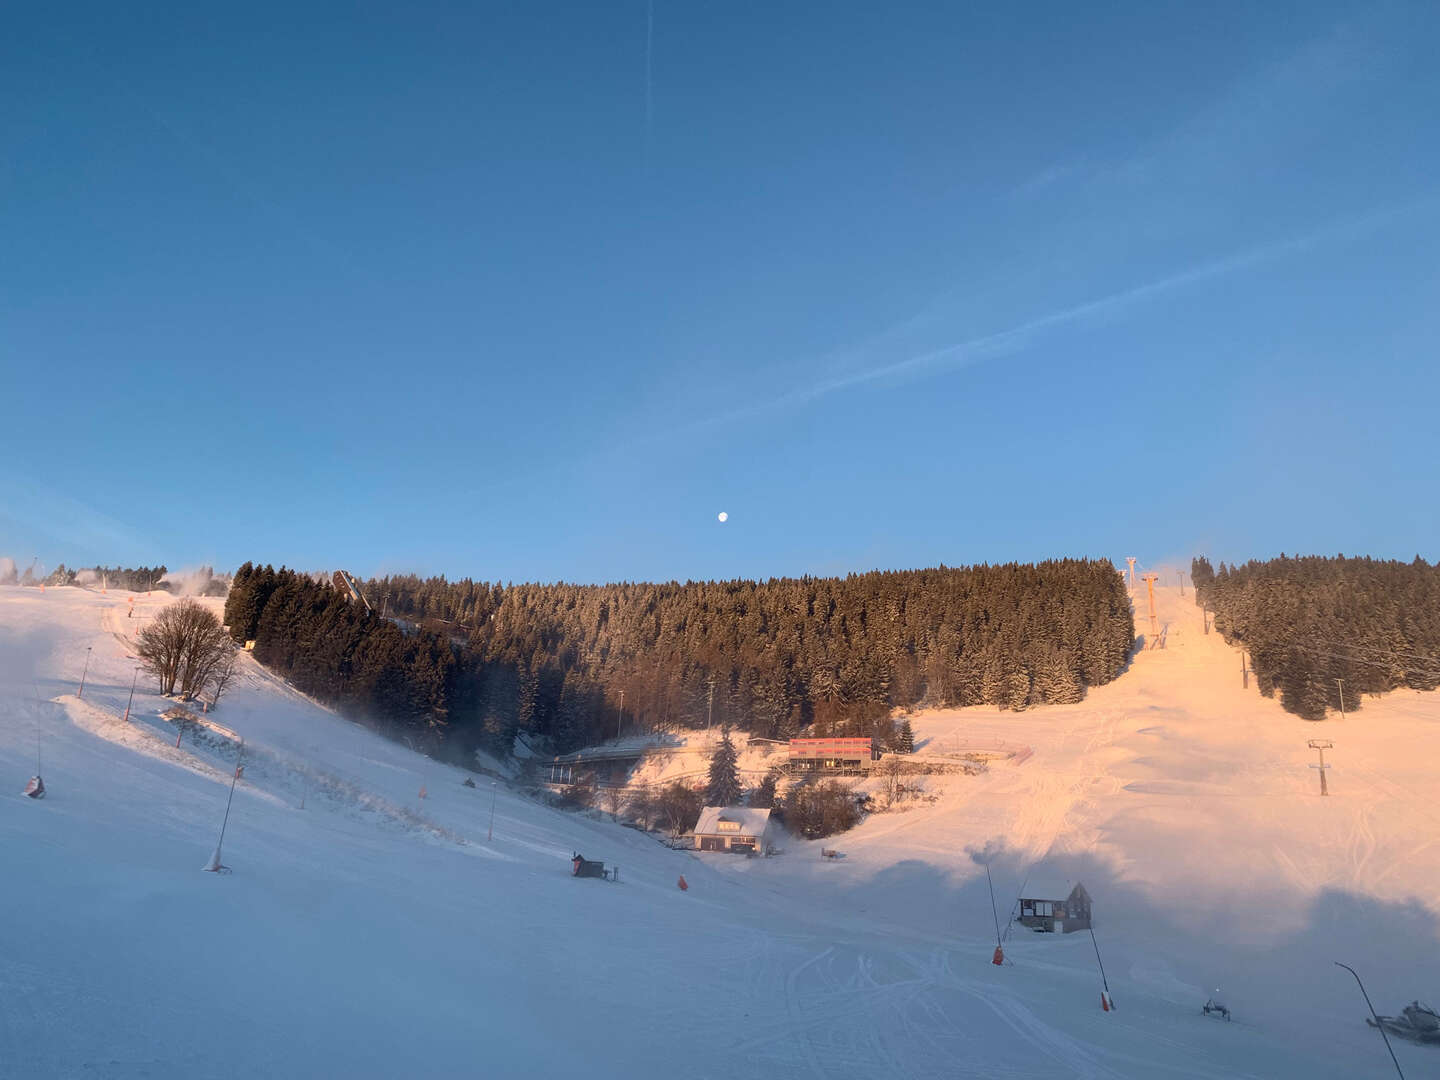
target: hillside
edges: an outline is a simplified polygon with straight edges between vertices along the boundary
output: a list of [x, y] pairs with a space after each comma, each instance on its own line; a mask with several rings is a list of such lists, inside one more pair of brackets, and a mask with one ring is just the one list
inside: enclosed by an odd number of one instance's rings
[[[914, 728], [921, 753], [1004, 738], [1034, 748], [1023, 764], [997, 763], [984, 775], [929, 777], [939, 800], [871, 818], [838, 841], [847, 858], [822, 862], [814, 844], [787, 839], [783, 856], [762, 861], [672, 852], [630, 829], [545, 808], [498, 784], [490, 841], [491, 781], [419, 756], [319, 707], [250, 662], [214, 718], [244, 734], [252, 763], [239, 783], [223, 850], [233, 875], [205, 875], [231, 778], [225, 749], [175, 748], [142, 681], [129, 725], [120, 722], [131, 682], [126, 595], [0, 587], [0, 836], [13, 883], [0, 899], [0, 980], [8, 1005], [0, 1020], [0, 1058], [26, 1076], [202, 1077], [346, 1075], [849, 1076], [1338, 1077], [1382, 1074], [1383, 1047], [1362, 1022], [1363, 1001], [1333, 958], [1357, 965], [1382, 1012], [1414, 997], [1439, 997], [1440, 806], [1433, 792], [1440, 696], [1406, 690], [1368, 704], [1354, 721], [1307, 724], [1240, 684], [1240, 656], [1202, 626], [1191, 598], [1160, 590], [1167, 649], [1140, 651], [1126, 672], [1079, 703], [1012, 713], [981, 707], [918, 714]], [[966, 853], [989, 849], [1003, 912], [1028, 874], [1079, 877], [1096, 899], [1096, 931], [1119, 1012], [1102, 1014], [1089, 936], [1011, 935], [1004, 969], [988, 964], [994, 936], [983, 868]], [[1330, 798], [1319, 799], [1306, 738], [1333, 738]], [[618, 885], [569, 877], [573, 851], [621, 866]], [[1226, 1026], [1198, 1015], [1213, 985], [1222, 985], [1238, 1021]], [[34, 769], [38, 726], [49, 797], [37, 803], [17, 794]], [[1396, 1045], [1412, 1076], [1440, 1064], [1437, 1050]], [[92, 650], [83, 701], [74, 696], [88, 646]], [[142, 619], [169, 598], [136, 599]]]

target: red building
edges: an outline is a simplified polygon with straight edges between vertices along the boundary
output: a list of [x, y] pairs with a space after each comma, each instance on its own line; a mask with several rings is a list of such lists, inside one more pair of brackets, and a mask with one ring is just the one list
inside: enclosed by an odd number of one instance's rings
[[792, 770], [851, 773], [868, 772], [879, 757], [872, 738], [843, 737], [839, 738], [811, 738], [791, 739], [788, 745], [789, 764]]

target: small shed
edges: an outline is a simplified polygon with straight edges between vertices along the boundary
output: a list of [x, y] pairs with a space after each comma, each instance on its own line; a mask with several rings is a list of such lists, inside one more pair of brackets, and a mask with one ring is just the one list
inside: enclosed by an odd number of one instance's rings
[[1027, 882], [1019, 902], [1018, 922], [1036, 931], [1068, 933], [1091, 928], [1091, 898], [1081, 882], [1049, 881], [1043, 880]]
[[766, 850], [771, 813], [770, 809], [727, 807], [704, 807], [693, 831], [696, 850], [748, 853]]

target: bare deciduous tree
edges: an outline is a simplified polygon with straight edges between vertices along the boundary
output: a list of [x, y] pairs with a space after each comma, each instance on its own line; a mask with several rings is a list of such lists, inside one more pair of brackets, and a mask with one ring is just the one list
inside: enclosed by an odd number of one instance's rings
[[214, 708], [226, 690], [233, 677], [236, 663], [236, 651], [230, 647], [224, 657], [215, 667], [211, 681], [211, 696], [210, 707]]
[[884, 797], [884, 803], [887, 808], [895, 804], [903, 790], [903, 786], [900, 780], [902, 769], [900, 758], [894, 754], [887, 754], [882, 760], [876, 771], [879, 775], [881, 780], [881, 792]]
[[835, 780], [828, 780], [821, 783], [794, 788], [786, 795], [785, 820], [788, 829], [808, 839], [818, 839], [846, 831], [858, 823], [861, 815], [851, 788]]
[[139, 636], [138, 653], [146, 670], [158, 678], [161, 694], [173, 694], [177, 690], [186, 698], [197, 696], [213, 683], [227, 661], [233, 663], [233, 647], [215, 615], [194, 600], [186, 599], [165, 607]]
[[675, 782], [656, 793], [654, 805], [655, 812], [673, 838], [694, 827], [705, 802], [702, 794], [688, 788], [680, 782]]
[[647, 830], [652, 828], [656, 812], [654, 799], [647, 789], [642, 788], [630, 795], [626, 807], [626, 811], [632, 819], [639, 823]]

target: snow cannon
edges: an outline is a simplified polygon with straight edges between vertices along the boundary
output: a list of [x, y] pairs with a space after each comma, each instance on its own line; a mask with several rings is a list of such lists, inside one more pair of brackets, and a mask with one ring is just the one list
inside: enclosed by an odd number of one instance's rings
[[30, 778], [24, 789], [23, 794], [33, 799], [40, 799], [44, 797], [46, 792], [45, 786], [42, 779], [38, 774]]
[[1432, 1008], [1416, 1000], [1402, 1010], [1402, 1014], [1417, 1031], [1432, 1035], [1440, 1032], [1440, 1015]]
[[997, 946], [993, 953], [992, 964], [996, 966], [1003, 966], [1004, 960], [1003, 948], [997, 944]]
[[688, 891], [688, 884], [683, 874], [678, 877], [677, 886], [681, 891]]
[[1366, 1023], [1387, 1033], [1424, 1045], [1440, 1045], [1440, 1014], [1429, 1006], [1416, 1000], [1402, 1009], [1400, 1016], [1378, 1016], [1378, 1025], [1375, 1019], [1366, 1018]]

